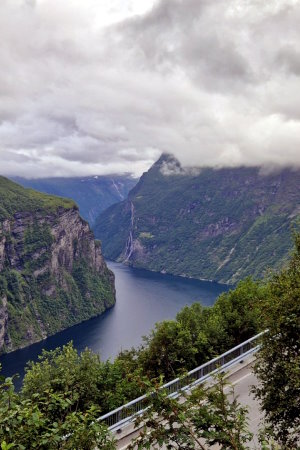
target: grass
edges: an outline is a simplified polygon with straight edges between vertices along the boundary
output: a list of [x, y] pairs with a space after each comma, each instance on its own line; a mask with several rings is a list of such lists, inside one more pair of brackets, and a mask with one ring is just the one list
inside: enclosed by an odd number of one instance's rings
[[26, 189], [4, 177], [0, 176], [0, 222], [11, 217], [20, 212], [34, 212], [38, 211], [45, 214], [50, 211], [54, 211], [59, 208], [68, 209], [77, 208], [76, 204], [72, 200], [41, 193], [30, 189]]

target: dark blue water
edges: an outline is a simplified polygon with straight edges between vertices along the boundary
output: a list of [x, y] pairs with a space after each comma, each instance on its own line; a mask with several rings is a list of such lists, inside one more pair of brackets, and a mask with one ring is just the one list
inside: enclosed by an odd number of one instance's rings
[[157, 321], [174, 318], [180, 309], [197, 301], [206, 306], [212, 305], [219, 294], [224, 291], [228, 290], [228, 286], [213, 283], [160, 274], [138, 269], [134, 269], [118, 263], [108, 262], [108, 266], [114, 271], [116, 279], [117, 302], [113, 308], [101, 316], [72, 327], [45, 340], [21, 350], [2, 356], [0, 360], [2, 367], [2, 375], [10, 376], [16, 373], [20, 373], [19, 385], [24, 373], [24, 367], [29, 360], [36, 360], [42, 349], [51, 350], [72, 340], [76, 348], [80, 351], [87, 347], [100, 354], [102, 359], [114, 358], [121, 349], [127, 349], [142, 343], [142, 336], [148, 334]]

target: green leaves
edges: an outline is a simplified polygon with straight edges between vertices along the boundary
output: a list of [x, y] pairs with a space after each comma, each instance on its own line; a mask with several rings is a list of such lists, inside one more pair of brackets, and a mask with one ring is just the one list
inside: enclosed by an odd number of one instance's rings
[[156, 377], [163, 374], [167, 382], [185, 370], [190, 370], [237, 345], [253, 336], [262, 330], [262, 321], [260, 317], [260, 304], [267, 293], [268, 287], [260, 282], [255, 282], [250, 277], [239, 283], [235, 289], [220, 295], [214, 306], [210, 307], [204, 307], [197, 303], [185, 308], [177, 314], [176, 320], [165, 321], [158, 324], [149, 336], [145, 340], [145, 346], [138, 352], [138, 361], [144, 372], [150, 377]]
[[197, 388], [188, 396], [184, 393], [177, 399], [169, 398], [165, 392], [158, 388], [149, 395], [150, 406], [143, 415], [137, 419], [136, 426], [144, 425], [140, 436], [131, 444], [130, 449], [159, 448], [163, 447], [177, 449], [199, 449], [206, 450], [217, 444], [221, 449], [244, 450], [248, 448], [246, 444], [253, 439], [247, 428], [247, 409], [239, 405], [232, 389], [229, 394], [225, 394], [226, 383], [223, 376], [219, 375], [216, 380], [216, 384], [212, 388], [208, 389], [201, 386]]
[[24, 399], [14, 391], [12, 379], [8, 378], [0, 386], [0, 434], [1, 450], [6, 450], [13, 448], [20, 450], [29, 450], [33, 449], [46, 450], [75, 450], [88, 450], [97, 446], [104, 450], [115, 449], [114, 440], [109, 434], [105, 425], [97, 421], [100, 412], [98, 408], [94, 405], [81, 412], [69, 408], [74, 404], [69, 392], [55, 393], [51, 390], [46, 390], [38, 395], [36, 394], [29, 398]]
[[53, 396], [68, 393], [68, 397], [65, 400], [70, 411], [84, 411], [94, 405], [101, 407], [101, 413], [103, 414], [141, 395], [144, 391], [144, 385], [145, 377], [141, 374], [142, 370], [138, 365], [134, 352], [123, 352], [113, 363], [109, 361], [101, 362], [99, 356], [86, 349], [79, 355], [72, 345], [74, 344], [70, 343], [60, 348], [50, 351], [43, 351], [37, 363], [30, 363], [26, 370], [22, 391], [23, 398], [37, 400], [41, 396], [51, 391]]
[[1, 444], [1, 450], [9, 450], [14, 447], [15, 447], [15, 444], [7, 444], [4, 440]]
[[68, 209], [76, 207], [75, 203], [69, 199], [49, 195], [29, 189], [26, 189], [4, 177], [0, 176], [0, 221], [13, 216], [16, 213], [22, 211], [39, 212], [45, 215], [49, 210], [54, 211], [60, 208]]
[[122, 352], [114, 362], [103, 362], [88, 349], [79, 355], [71, 343], [60, 349], [42, 353], [38, 363], [31, 363], [27, 369], [21, 394], [16, 393], [11, 379], [1, 380], [0, 391], [0, 441], [3, 447], [17, 444], [19, 449], [90, 449], [97, 444], [100, 449], [113, 449], [114, 445], [104, 426], [95, 420], [99, 415], [109, 411], [141, 395], [155, 383], [155, 388], [149, 398], [149, 407], [145, 415], [137, 419], [137, 424], [145, 424], [140, 436], [134, 444], [137, 449], [150, 449], [152, 445], [169, 448], [191, 449], [196, 448], [208, 449], [217, 444], [223, 449], [244, 450], [252, 436], [247, 429], [247, 409], [240, 406], [232, 389], [227, 393], [224, 378], [219, 375], [216, 385], [211, 389], [198, 388], [188, 397], [183, 393], [180, 401], [168, 397], [159, 387], [166, 379], [170, 379], [241, 342], [267, 326], [270, 331], [264, 338], [256, 369], [261, 385], [255, 390], [265, 412], [268, 426], [261, 439], [262, 450], [276, 449], [277, 444], [285, 450], [296, 449], [300, 426], [300, 236], [296, 241], [296, 250], [288, 266], [280, 273], [261, 284], [248, 279], [239, 283], [236, 289], [221, 295], [213, 307], [205, 308], [198, 304], [183, 309], [174, 320], [160, 323], [145, 341], [145, 345], [139, 349]]
[[300, 236], [295, 237], [295, 251], [287, 267], [280, 273], [273, 276], [269, 283], [269, 293], [262, 305], [261, 311], [265, 325], [269, 329], [269, 333], [265, 335], [262, 344], [262, 348], [259, 354], [255, 368], [260, 384], [255, 390], [256, 395], [260, 401], [266, 417], [266, 422], [269, 426], [266, 435], [274, 437], [279, 444], [288, 449], [297, 448], [300, 429]]
[[155, 329], [146, 341], [148, 345], [141, 352], [140, 359], [145, 371], [153, 376], [158, 376], [162, 373], [167, 380], [176, 377], [180, 369], [195, 365], [196, 361], [195, 357], [197, 350], [192, 339], [191, 330], [177, 321], [165, 321], [156, 325]]

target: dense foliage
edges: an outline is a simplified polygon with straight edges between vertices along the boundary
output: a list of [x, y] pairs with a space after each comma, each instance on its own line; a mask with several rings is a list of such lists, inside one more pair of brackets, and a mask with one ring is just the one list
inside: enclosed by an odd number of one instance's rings
[[109, 411], [144, 393], [143, 378], [136, 362], [132, 360], [131, 355], [119, 355], [114, 362], [102, 362], [98, 356], [87, 349], [79, 355], [71, 343], [52, 351], [44, 351], [40, 357], [38, 363], [30, 363], [26, 371], [21, 393], [23, 397], [28, 399], [37, 393], [41, 395], [44, 391], [51, 390], [58, 393], [70, 392], [76, 410], [84, 411], [94, 404], [101, 408], [102, 413]]
[[138, 436], [129, 447], [129, 450], [142, 450], [154, 448], [168, 448], [182, 450], [191, 450], [195, 449], [208, 450], [215, 446], [221, 450], [245, 450], [249, 448], [247, 444], [252, 440], [252, 434], [248, 431], [247, 414], [247, 409], [239, 404], [234, 393], [234, 388], [230, 386], [230, 391], [226, 394], [227, 383], [221, 374], [216, 377], [215, 384], [209, 388], [200, 386], [193, 390], [190, 396], [183, 392], [179, 400], [168, 397], [165, 391], [156, 388], [150, 395], [150, 405], [143, 415], [136, 420], [135, 427], [143, 427]]
[[[177, 320], [188, 322], [190, 330], [194, 330], [193, 343], [198, 338], [209, 322], [210, 314], [214, 324], [211, 329], [216, 331], [216, 336], [223, 336], [221, 342], [234, 345], [240, 340], [247, 339], [249, 333], [255, 334], [259, 329], [269, 329], [263, 338], [261, 350], [258, 354], [255, 369], [259, 382], [253, 390], [260, 403], [266, 419], [261, 424], [260, 448], [264, 450], [274, 449], [293, 450], [300, 448], [300, 267], [300, 234], [295, 236], [295, 250], [289, 262], [281, 272], [272, 274], [262, 283], [253, 282], [250, 278], [239, 284], [236, 289], [220, 296], [214, 307], [209, 310], [209, 314], [199, 305], [194, 305], [190, 308], [186, 308], [178, 314]], [[166, 445], [172, 448], [208, 448], [217, 442], [221, 448], [247, 449], [246, 441], [234, 442], [231, 434], [234, 430], [240, 438], [244, 434], [238, 432], [239, 425], [245, 426], [244, 412], [233, 402], [226, 406], [221, 402], [229, 400], [223, 396], [220, 386], [216, 385], [212, 391], [208, 390], [206, 398], [203, 389], [199, 389], [201, 401], [196, 407], [192, 396], [184, 403], [166, 397], [164, 393], [159, 391], [152, 398], [151, 408], [138, 421], [145, 424], [144, 430], [131, 447], [141, 449], [155, 445], [160, 448]], [[232, 412], [237, 414], [232, 421], [231, 431], [229, 423], [223, 423], [223, 414], [230, 416]], [[169, 343], [172, 350], [180, 340], [173, 335], [175, 343]], [[154, 353], [160, 354], [159, 345], [156, 345]], [[160, 331], [157, 336], [153, 333], [154, 340], [163, 335]], [[200, 316], [204, 316], [200, 328], [198, 328]], [[219, 427], [220, 435], [216, 431], [214, 420]], [[187, 339], [188, 355], [192, 353]], [[215, 341], [216, 349], [221, 344]], [[247, 438], [247, 429], [243, 429]], [[205, 411], [212, 407], [212, 412]], [[218, 411], [217, 405], [221, 406]]]
[[[66, 271], [62, 274], [65, 280], [65, 287], [61, 286], [56, 278], [47, 270], [37, 277], [32, 272], [38, 267], [42, 267], [50, 256], [49, 249], [37, 259], [27, 258], [23, 271], [6, 268], [0, 273], [0, 298], [6, 297], [7, 301], [6, 305], [9, 317], [9, 341], [2, 346], [1, 352], [21, 347], [32, 342], [43, 338], [47, 335], [51, 335], [67, 327], [88, 319], [104, 312], [106, 308], [114, 305], [115, 300], [108, 273], [99, 274], [88, 266], [85, 260], [78, 261], [75, 265], [71, 274]], [[46, 293], [48, 286], [55, 286], [55, 297], [49, 297]]]
[[163, 377], [164, 381], [168, 381], [185, 371], [193, 368], [260, 332], [260, 323], [254, 304], [259, 304], [265, 292], [265, 286], [248, 279], [238, 284], [237, 288], [221, 295], [213, 307], [203, 307], [198, 303], [183, 309], [175, 319], [158, 323], [140, 348], [122, 352], [113, 362], [103, 362], [88, 349], [79, 356], [71, 343], [60, 349], [48, 352], [44, 351], [38, 363], [30, 363], [24, 379], [22, 393], [28, 398], [37, 392], [41, 393], [46, 389], [52, 389], [57, 392], [71, 391], [78, 401], [77, 408], [85, 409], [95, 402], [100, 405], [103, 413], [107, 412], [143, 394], [146, 388], [145, 382], [149, 379]]
[[55, 210], [60, 207], [65, 209], [77, 207], [73, 200], [57, 197], [52, 195], [48, 195], [29, 189], [25, 189], [4, 177], [0, 176], [0, 221], [13, 216], [13, 215], [21, 210], [25, 210], [29, 212], [34, 212], [38, 211], [46, 213]]
[[46, 390], [39, 394], [35, 394], [28, 398], [24, 398], [15, 392], [12, 379], [6, 379], [0, 386], [0, 434], [1, 450], [7, 450], [11, 449], [26, 450], [36, 449], [45, 450], [90, 450], [96, 446], [104, 450], [110, 450], [115, 449], [114, 441], [107, 431], [107, 427], [96, 420], [99, 415], [99, 408], [93, 404], [83, 412], [78, 411], [73, 407], [76, 402], [71, 392], [66, 390], [62, 393]]
[[139, 361], [147, 375], [151, 377], [163, 374], [166, 380], [170, 380], [183, 370], [189, 370], [209, 360], [258, 333], [261, 329], [259, 310], [259, 305], [265, 294], [267, 288], [263, 283], [255, 282], [249, 278], [240, 282], [236, 288], [220, 295], [213, 307], [203, 307], [197, 303], [180, 311], [175, 320], [165, 321], [157, 324], [154, 331], [146, 339], [145, 346], [139, 351]]
[[292, 244], [290, 233], [290, 226], [299, 213], [298, 206], [300, 202], [300, 171], [284, 170], [277, 174], [261, 175], [259, 168], [247, 168], [221, 169], [203, 168], [199, 171], [184, 171], [175, 159], [164, 154], [159, 161], [146, 173], [142, 176], [136, 187], [131, 191], [127, 200], [112, 206], [100, 215], [94, 228], [96, 237], [102, 240], [104, 255], [112, 259], [125, 259], [125, 250], [130, 230], [135, 244], [128, 262], [134, 266], [175, 274], [233, 283], [249, 275], [261, 278], [267, 268], [278, 269], [287, 260]]
[[[78, 355], [71, 343], [59, 349], [41, 354], [39, 362], [29, 364], [21, 392], [14, 393], [10, 379], [2, 384], [0, 404], [0, 422], [9, 425], [0, 427], [0, 438], [8, 444], [15, 443], [14, 433], [24, 445], [15, 448], [28, 449], [27, 440], [32, 426], [34, 438], [59, 439], [73, 426], [78, 430], [78, 443], [76, 448], [85, 449], [99, 437], [104, 441], [102, 448], [113, 448], [104, 428], [94, 428], [94, 415], [106, 413], [149, 390], [149, 379], [158, 385], [213, 357], [268, 327], [270, 332], [264, 339], [256, 370], [261, 383], [256, 391], [266, 415], [265, 441], [262, 445], [262, 449], [275, 448], [266, 441], [271, 437], [284, 450], [298, 448], [300, 407], [299, 387], [300, 373], [300, 349], [299, 342], [300, 320], [300, 237], [297, 236], [295, 252], [287, 266], [279, 273], [271, 276], [265, 282], [255, 282], [249, 278], [239, 283], [236, 288], [220, 296], [214, 306], [209, 308], [196, 304], [184, 308], [175, 319], [158, 324], [139, 349], [122, 352], [113, 362], [102, 362], [98, 356], [87, 350]], [[160, 391], [152, 398], [153, 402], [145, 417], [149, 433], [142, 433], [141, 439], [136, 442], [137, 448], [150, 448], [151, 443], [166, 444], [173, 448], [196, 448], [201, 436], [208, 446], [218, 443], [225, 449], [244, 449], [250, 436], [246, 427], [246, 411], [236, 402], [224, 395], [223, 377], [212, 391], [200, 389], [183, 404], [169, 399]], [[157, 411], [166, 420], [167, 428], [157, 421]], [[46, 441], [49, 449], [70, 447], [53, 447]]]
[[269, 333], [264, 337], [262, 348], [258, 356], [255, 370], [260, 382], [259, 386], [256, 390], [256, 394], [261, 402], [271, 434], [285, 449], [300, 448], [300, 235], [295, 239], [296, 249], [287, 267], [280, 273], [273, 276], [269, 283], [269, 295], [265, 297], [262, 307], [262, 313], [265, 325], [269, 329]]

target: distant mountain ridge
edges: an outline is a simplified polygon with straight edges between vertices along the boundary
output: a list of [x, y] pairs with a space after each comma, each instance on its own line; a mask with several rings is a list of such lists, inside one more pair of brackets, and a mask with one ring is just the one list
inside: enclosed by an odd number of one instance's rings
[[300, 170], [282, 169], [280, 172], [262, 175], [258, 167], [184, 169], [176, 159], [170, 155], [164, 155], [142, 176], [138, 184], [130, 191], [128, 199], [110, 207], [99, 216], [94, 227], [95, 234], [102, 242], [104, 255], [111, 259], [125, 262], [133, 266], [179, 275], [228, 283], [234, 283], [249, 274], [260, 278], [267, 268], [275, 269], [281, 267], [287, 258], [292, 247], [291, 227], [298, 222], [300, 215]]
[[38, 341], [61, 330], [102, 313], [115, 304], [114, 275], [107, 267], [101, 253], [100, 242], [95, 240], [88, 223], [80, 217], [76, 204], [70, 200], [41, 193], [30, 189], [26, 189], [7, 179], [0, 176], [0, 353], [14, 350]]
[[78, 204], [81, 216], [89, 222], [91, 227], [100, 213], [111, 205], [120, 201], [126, 198], [130, 190], [134, 187], [138, 180], [134, 179], [129, 175], [122, 175], [100, 176], [95, 175], [88, 177], [73, 177], [69, 178], [59, 177], [47, 178], [29, 179], [18, 177], [12, 177], [11, 179], [24, 187], [29, 187], [38, 191], [63, 197], [71, 198]]

